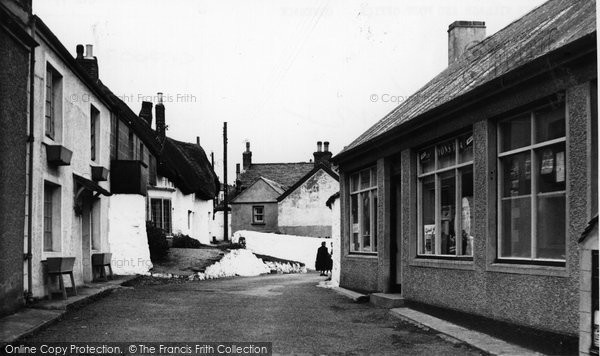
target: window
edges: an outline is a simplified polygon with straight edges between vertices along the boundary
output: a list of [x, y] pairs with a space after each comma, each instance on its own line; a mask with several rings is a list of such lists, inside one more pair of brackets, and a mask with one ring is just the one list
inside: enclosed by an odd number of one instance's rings
[[128, 136], [128, 141], [129, 159], [134, 161], [135, 157], [134, 136], [133, 130], [129, 129]]
[[498, 122], [498, 161], [499, 183], [498, 213], [499, 217], [498, 232], [498, 257], [504, 259], [564, 261], [566, 252], [566, 179], [567, 175], [565, 125], [565, 105], [561, 103]]
[[49, 65], [47, 65], [46, 70], [45, 93], [45, 135], [52, 139], [55, 139], [57, 131], [57, 124], [60, 117], [61, 103], [61, 80], [62, 78], [58, 72]]
[[263, 224], [265, 223], [264, 218], [264, 206], [253, 206], [252, 208], [253, 212], [252, 221], [253, 224]]
[[90, 146], [91, 160], [94, 161], [96, 160], [97, 134], [97, 124], [99, 117], [99, 111], [93, 106], [91, 106], [90, 113]]
[[162, 229], [165, 233], [170, 234], [172, 230], [171, 229], [171, 201], [168, 199], [151, 199], [151, 221], [154, 226]]
[[43, 221], [43, 247], [44, 251], [60, 251], [60, 245], [60, 188], [59, 186], [46, 182], [44, 186]]
[[372, 167], [358, 172], [350, 176], [350, 230], [351, 236], [350, 251], [372, 253], [377, 252], [377, 174], [376, 167]]
[[187, 220], [187, 225], [188, 229], [191, 229], [193, 215], [193, 211], [189, 210], [188, 209]]
[[472, 220], [473, 198], [473, 135], [469, 133], [440, 143], [420, 151], [417, 156], [418, 166], [417, 205], [418, 235], [417, 254], [423, 256], [427, 255], [463, 257], [472, 256], [473, 252]]

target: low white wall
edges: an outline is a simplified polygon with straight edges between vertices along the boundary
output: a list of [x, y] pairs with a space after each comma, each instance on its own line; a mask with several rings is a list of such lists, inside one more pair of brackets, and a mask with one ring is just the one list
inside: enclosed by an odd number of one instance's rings
[[153, 267], [150, 257], [146, 228], [145, 197], [140, 195], [128, 194], [117, 194], [110, 197], [109, 222], [110, 222], [108, 238], [112, 257], [112, 269], [115, 274], [125, 275], [142, 274], [147, 272]]
[[296, 261], [304, 263], [308, 269], [314, 270], [317, 251], [322, 242], [326, 242], [327, 249], [331, 252], [332, 246], [332, 238], [319, 238], [268, 233], [241, 230], [234, 233], [232, 240], [234, 243], [239, 241], [239, 237], [243, 236], [246, 240], [246, 248], [257, 254], [262, 254], [284, 259]]

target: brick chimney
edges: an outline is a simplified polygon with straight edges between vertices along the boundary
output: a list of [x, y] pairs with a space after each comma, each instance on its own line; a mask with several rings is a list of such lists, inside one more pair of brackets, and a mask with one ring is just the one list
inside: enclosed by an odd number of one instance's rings
[[481, 21], [456, 21], [449, 25], [448, 32], [448, 65], [450, 65], [458, 59], [470, 48], [485, 39], [486, 35], [486, 29], [485, 22]]
[[244, 171], [246, 171], [252, 163], [252, 153], [250, 150], [250, 142], [246, 142], [246, 150], [247, 151], [243, 152], [243, 158], [242, 167]]
[[99, 80], [99, 76], [98, 63], [97, 58], [93, 54], [93, 45], [89, 44], [86, 44], [85, 49], [86, 52], [84, 56], [84, 49], [83, 45], [79, 44], [76, 47], [76, 54], [77, 52], [76, 60], [78, 64], [82, 67], [89, 77], [95, 81]]
[[151, 128], [152, 126], [153, 116], [152, 112], [152, 108], [153, 106], [152, 102], [144, 101], [143, 100], [139, 116], [139, 117], [143, 119]]
[[[329, 150], [329, 142], [325, 140], [324, 145], [321, 141], [317, 141], [317, 151], [313, 153], [314, 157], [314, 165], [316, 166], [320, 164], [324, 164], [329, 167], [331, 166], [330, 159], [332, 158], [332, 154]], [[322, 146], [324, 146], [324, 148], [322, 151]]]
[[165, 123], [165, 108], [163, 104], [163, 92], [157, 93], [158, 101], [155, 107], [156, 125], [156, 129], [157, 135], [161, 142], [161, 143], [165, 140], [166, 134], [166, 129], [167, 127]]

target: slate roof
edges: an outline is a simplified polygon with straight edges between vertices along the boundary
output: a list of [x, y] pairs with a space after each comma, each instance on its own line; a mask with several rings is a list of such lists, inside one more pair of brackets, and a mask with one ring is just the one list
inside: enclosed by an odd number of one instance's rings
[[489, 82], [519, 67], [581, 38], [596, 32], [596, 18], [595, 1], [565, 0], [552, 0], [543, 4], [468, 50], [461, 58], [452, 64], [342, 150], [336, 158], [350, 151], [357, 150], [362, 146], [394, 129], [460, 97]]
[[198, 144], [182, 142], [167, 137], [165, 141], [158, 168], [158, 173], [169, 179], [185, 194], [196, 193], [199, 198], [204, 199], [212, 199], [215, 197], [219, 183], [218, 178], [214, 172], [204, 150]]
[[246, 171], [240, 174], [239, 182], [242, 189], [248, 188], [252, 184], [261, 177], [265, 178], [271, 181], [277, 182], [285, 190], [292, 186], [314, 168], [314, 163], [309, 163], [302, 162], [298, 163], [261, 163], [251, 164]]

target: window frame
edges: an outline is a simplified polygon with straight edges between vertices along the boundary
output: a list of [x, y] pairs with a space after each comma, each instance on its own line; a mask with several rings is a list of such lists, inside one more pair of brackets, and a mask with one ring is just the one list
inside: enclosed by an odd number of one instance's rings
[[[568, 145], [568, 111], [565, 101], [538, 106], [496, 121], [496, 130], [497, 134], [496, 141], [496, 163], [497, 171], [496, 216], [497, 222], [496, 253], [495, 258], [497, 262], [509, 264], [525, 264], [559, 266], [565, 266], [568, 253], [569, 203], [568, 185], [566, 184], [569, 180]], [[530, 158], [531, 175], [530, 184], [530, 236], [530, 257], [522, 257], [502, 256], [503, 236], [503, 226], [502, 207], [504, 188], [504, 174], [502, 162], [503, 158], [514, 156], [528, 151]], [[537, 199], [539, 195], [546, 196], [564, 196], [565, 203], [564, 250], [565, 259], [543, 258], [537, 258], [537, 242], [538, 204]], [[539, 161], [535, 152], [546, 147], [551, 147], [558, 144], [564, 144], [564, 168], [565, 190], [542, 193], [537, 192], [539, 178], [536, 169]], [[539, 142], [536, 136], [536, 112], [556, 105], [561, 105], [564, 112], [565, 135], [561, 137]], [[529, 117], [530, 131], [529, 144], [502, 152], [502, 145], [503, 141], [501, 124], [526, 115]]]
[[62, 91], [62, 75], [48, 62], [46, 62], [46, 69], [44, 89], [44, 132], [45, 136], [52, 140], [56, 141], [60, 135], [59, 126], [61, 118], [62, 107], [61, 103]]
[[[378, 255], [378, 247], [377, 240], [379, 233], [377, 229], [378, 210], [378, 178], [377, 165], [373, 165], [359, 170], [350, 174], [348, 179], [349, 185], [348, 194], [349, 198], [348, 202], [349, 208], [348, 222], [349, 232], [349, 250], [350, 254], [361, 255]], [[357, 197], [357, 201], [358, 249], [354, 249], [354, 230], [352, 218], [352, 211], [353, 207], [352, 200], [353, 195]], [[363, 232], [364, 224], [364, 214], [363, 196], [368, 193], [369, 211], [369, 234], [367, 235]], [[366, 187], [362, 188], [362, 176], [365, 171], [369, 171], [369, 181], [370, 185]], [[370, 250], [364, 250], [364, 238], [368, 236], [369, 240], [369, 246]], [[358, 178], [356, 185], [357, 189], [353, 191], [353, 179]]]
[[[416, 150], [416, 167], [417, 211], [417, 232], [416, 257], [420, 259], [446, 259], [454, 261], [473, 261], [474, 239], [471, 242], [471, 254], [462, 254], [462, 244], [457, 236], [457, 231], [462, 231], [462, 177], [461, 172], [470, 167], [474, 186], [474, 132], [470, 130], [437, 141], [435, 144], [429, 145]], [[454, 175], [454, 204], [455, 208], [454, 217], [455, 243], [455, 254], [441, 254], [441, 248], [442, 243], [441, 238], [437, 233], [441, 231], [442, 211], [442, 179], [441, 175], [452, 171]], [[423, 247], [423, 181], [432, 175], [434, 179], [434, 226], [435, 224], [434, 237], [435, 242], [434, 253], [429, 254], [422, 253]], [[454, 164], [442, 168], [438, 168], [438, 147], [453, 141], [454, 149]], [[460, 151], [460, 139], [470, 136], [473, 155], [469, 161], [461, 162]], [[421, 166], [420, 153], [424, 152], [433, 148], [433, 169], [423, 174]], [[473, 207], [471, 207], [471, 214], [473, 214]], [[472, 201], [476, 201], [474, 195]], [[473, 226], [471, 226], [471, 234], [473, 230]]]
[[[265, 223], [265, 210], [264, 205], [253, 205], [252, 208], [252, 224], [255, 225], [264, 225]], [[262, 209], [262, 213], [258, 213], [256, 209]], [[259, 220], [257, 217], [259, 216], [263, 217]]]
[[[171, 199], [167, 198], [150, 198], [150, 219], [154, 227], [160, 228], [162, 230], [168, 235], [172, 235], [172, 204]], [[160, 201], [160, 214], [159, 221], [158, 223], [154, 217], [153, 204], [154, 201]], [[165, 207], [167, 200], [168, 202], [168, 208]], [[168, 228], [165, 228], [167, 222], [168, 221]], [[167, 214], [164, 213], [168, 211], [168, 219], [167, 218]]]
[[42, 248], [44, 253], [60, 252], [62, 243], [61, 222], [62, 215], [61, 196], [61, 186], [48, 181], [44, 181], [42, 199], [43, 200], [42, 217], [43, 247]]
[[98, 129], [100, 117], [100, 112], [94, 105], [90, 105], [90, 157], [93, 162], [97, 161], [98, 155], [97, 148], [100, 146], [98, 140], [99, 136], [98, 133]]

